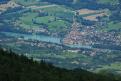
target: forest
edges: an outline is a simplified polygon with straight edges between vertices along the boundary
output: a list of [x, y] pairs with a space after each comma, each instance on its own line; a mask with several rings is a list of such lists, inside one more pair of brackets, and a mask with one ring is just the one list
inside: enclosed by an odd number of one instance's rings
[[103, 71], [98, 74], [89, 72], [78, 68], [79, 69], [69, 70], [65, 69], [56, 67], [54, 66], [50, 63], [46, 63], [45, 61], [37, 62], [32, 59], [33, 58], [29, 59], [28, 58], [22, 55], [18, 55], [11, 51], [12, 50], [8, 51], [5, 51], [7, 50], [0, 49], [0, 80], [3, 81], [120, 81], [121, 79], [121, 77], [119, 75], [117, 76], [110, 73], [106, 73], [106, 70], [105, 72]]

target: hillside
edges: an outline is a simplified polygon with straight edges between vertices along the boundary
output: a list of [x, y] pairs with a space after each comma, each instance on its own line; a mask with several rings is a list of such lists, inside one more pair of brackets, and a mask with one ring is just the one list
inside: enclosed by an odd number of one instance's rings
[[10, 51], [9, 52], [7, 51], [3, 51], [1, 48], [0, 50], [0, 80], [3, 81], [121, 81], [119, 80], [115, 80], [115, 78], [111, 77], [108, 76], [108, 77], [95, 74], [94, 74], [90, 72], [88, 72], [84, 70], [78, 69], [72, 70], [68, 70], [55, 67], [50, 64], [46, 63], [43, 61], [41, 61], [41, 63], [36, 62], [31, 59], [29, 59], [23, 56], [19, 56]]

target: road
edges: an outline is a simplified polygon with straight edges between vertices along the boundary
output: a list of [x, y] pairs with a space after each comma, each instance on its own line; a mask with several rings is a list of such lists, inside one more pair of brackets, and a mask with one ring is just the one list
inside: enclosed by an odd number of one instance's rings
[[43, 8], [54, 7], [58, 5], [53, 5], [55, 4], [51, 5], [41, 6], [30, 6], [26, 8], [37, 9], [42, 9]]

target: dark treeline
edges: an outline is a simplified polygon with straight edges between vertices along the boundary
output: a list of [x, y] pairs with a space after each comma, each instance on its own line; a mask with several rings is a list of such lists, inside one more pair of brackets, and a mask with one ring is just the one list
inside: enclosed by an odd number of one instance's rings
[[0, 0], [0, 4], [4, 4], [8, 2], [9, 1], [11, 0]]
[[100, 8], [104, 9], [103, 8], [115, 9], [115, 6], [113, 6], [110, 4], [100, 4], [96, 2], [98, 1], [94, 0], [78, 0], [78, 2], [74, 3], [73, 1], [75, 0], [43, 0], [41, 1], [46, 1], [52, 3], [58, 4], [61, 5], [65, 5], [73, 8], [76, 9], [86, 8], [91, 9], [102, 9]]
[[117, 50], [121, 51], [121, 45], [115, 45], [111, 44], [113, 45], [109, 44], [95, 44], [91, 47], [95, 48], [108, 49], [113, 50]]
[[102, 73], [103, 74], [95, 74], [81, 69], [69, 70], [55, 67], [51, 64], [50, 63], [46, 63], [43, 61], [39, 62], [41, 63], [31, 60], [33, 59], [28, 59], [27, 57], [23, 56], [24, 55], [19, 56], [16, 54], [10, 51], [3, 51], [1, 48], [0, 51], [0, 81], [121, 81], [119, 78], [120, 77], [114, 77], [114, 75], [106, 75]]

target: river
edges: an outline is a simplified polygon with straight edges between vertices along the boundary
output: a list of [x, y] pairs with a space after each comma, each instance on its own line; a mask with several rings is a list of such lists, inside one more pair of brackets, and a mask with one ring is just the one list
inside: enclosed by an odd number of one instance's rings
[[[1, 33], [6, 35], [7, 36], [11, 36], [17, 38], [23, 37], [25, 41], [26, 40], [30, 40], [29, 39], [33, 40], [37, 40], [45, 42], [49, 42], [58, 44], [62, 44], [61, 39], [61, 38], [54, 37], [50, 36], [42, 35], [31, 34], [33, 35], [29, 34], [24, 34], [11, 32], [0, 32]], [[92, 47], [91, 46], [79, 45], [64, 45], [72, 48], [84, 48], [91, 49]]]

